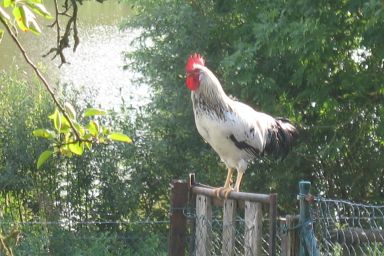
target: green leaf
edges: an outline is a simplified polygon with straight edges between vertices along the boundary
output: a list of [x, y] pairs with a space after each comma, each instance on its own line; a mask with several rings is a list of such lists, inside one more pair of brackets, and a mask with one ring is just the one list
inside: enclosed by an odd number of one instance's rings
[[31, 20], [28, 24], [28, 28], [29, 26], [30, 31], [37, 35], [38, 35], [42, 32], [40, 28], [40, 27], [36, 21], [37, 20], [32, 19], [34, 20]]
[[60, 154], [61, 154], [66, 157], [72, 157], [73, 155], [73, 154], [70, 150], [68, 146], [64, 146], [59, 149]]
[[77, 124], [74, 124], [76, 128], [76, 129], [81, 137], [83, 138], [86, 133], [85, 134], [85, 130], [84, 127], [76, 123]]
[[4, 0], [3, 2], [3, 6], [6, 8], [10, 6], [12, 2], [12, 0]]
[[52, 120], [55, 128], [59, 133], [65, 133], [69, 132], [70, 128], [71, 128], [68, 120], [64, 117], [62, 113], [60, 113], [58, 109], [55, 109], [54, 113], [49, 116], [48, 118]]
[[104, 127], [102, 128], [102, 132], [105, 136], [106, 135], [110, 134], [110, 130], [108, 128]]
[[40, 26], [38, 24], [36, 20], [36, 16], [33, 13], [28, 7], [27, 5], [20, 5], [22, 6], [18, 6], [14, 7], [12, 12], [15, 18], [17, 24], [21, 30], [25, 32], [30, 31], [34, 33], [35, 34], [40, 34], [41, 32]]
[[91, 140], [93, 136], [92, 134], [88, 133], [84, 134], [84, 136], [82, 138], [82, 139], [87, 140]]
[[132, 143], [132, 141], [130, 137], [124, 134], [120, 133], [112, 133], [108, 135], [108, 138], [112, 140], [117, 141], [128, 143]]
[[3, 36], [4, 32], [1, 28], [0, 30], [0, 43], [1, 43]]
[[37, 13], [37, 14], [42, 16], [47, 19], [51, 19], [52, 17], [51, 15], [44, 5], [40, 3], [29, 2], [27, 3], [30, 8], [31, 8], [33, 12]]
[[92, 148], [92, 143], [90, 142], [85, 142], [85, 146], [89, 149], [87, 150], [91, 150]]
[[69, 132], [69, 131], [71, 127], [69, 122], [67, 118], [60, 113], [62, 123], [61, 124], [61, 133], [65, 133]]
[[91, 135], [96, 136], [99, 134], [99, 127], [97, 123], [95, 121], [91, 120], [87, 126], [86, 128], [88, 129]]
[[21, 30], [25, 32], [28, 31], [28, 28], [26, 24], [25, 23], [25, 17], [21, 7], [15, 7], [12, 12], [18, 26]]
[[80, 156], [83, 154], [84, 150], [84, 144], [79, 142], [75, 142], [77, 143], [72, 143], [68, 145], [69, 150], [73, 153]]
[[54, 120], [56, 117], [55, 118], [57, 110], [56, 108], [54, 112], [55, 113], [53, 113], [47, 117], [51, 120]]
[[21, 8], [22, 14], [24, 21], [24, 25], [32, 32], [36, 34], [40, 34], [41, 32], [41, 30], [37, 22], [36, 21], [36, 17], [33, 13], [26, 5], [22, 5]]
[[76, 112], [73, 106], [68, 102], [67, 101], [64, 105], [66, 111], [71, 119], [76, 119]]
[[57, 110], [59, 109], [55, 109], [54, 113], [53, 114], [49, 116], [49, 119], [53, 120], [54, 125], [55, 129], [59, 132], [61, 131], [61, 115], [59, 111]]
[[47, 150], [40, 154], [40, 155], [37, 161], [37, 167], [38, 169], [52, 156], [53, 152], [52, 150]]
[[33, 135], [36, 137], [40, 137], [50, 139], [52, 139], [56, 137], [54, 132], [50, 130], [46, 129], [38, 129], [33, 131]]
[[10, 19], [10, 17], [7, 12], [0, 7], [0, 18], [3, 18], [5, 21], [9, 21]]
[[98, 143], [102, 144], [105, 143], [106, 143], [106, 138], [102, 136], [103, 137], [98, 137]]
[[84, 113], [84, 117], [86, 117], [98, 115], [106, 115], [107, 113], [106, 111], [99, 109], [93, 108], [89, 108], [87, 109], [86, 109]]

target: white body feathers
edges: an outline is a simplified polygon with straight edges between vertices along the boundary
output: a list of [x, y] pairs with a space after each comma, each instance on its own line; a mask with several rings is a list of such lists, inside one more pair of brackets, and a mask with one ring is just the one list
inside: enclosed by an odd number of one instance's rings
[[193, 105], [196, 126], [200, 134], [212, 147], [217, 153], [228, 168], [235, 168], [239, 172], [245, 172], [249, 161], [265, 153], [284, 156], [290, 148], [294, 138], [297, 132], [294, 126], [290, 124], [288, 120], [282, 119], [276, 119], [264, 113], [258, 112], [247, 105], [229, 98], [223, 90], [218, 80], [212, 72], [204, 66], [195, 63], [195, 69], [199, 70], [199, 88], [191, 93]]

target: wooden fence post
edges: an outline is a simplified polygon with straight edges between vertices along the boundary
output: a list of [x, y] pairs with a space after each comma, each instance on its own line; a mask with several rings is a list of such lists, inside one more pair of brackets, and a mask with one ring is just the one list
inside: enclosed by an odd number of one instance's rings
[[189, 187], [186, 181], [176, 180], [172, 182], [171, 193], [171, 200], [170, 223], [170, 228], [168, 250], [170, 256], [181, 256], [185, 255], [186, 226], [187, 220], [185, 215], [183, 211], [187, 205], [188, 201], [188, 193]]
[[262, 207], [261, 203], [246, 201], [245, 204], [245, 229], [244, 242], [245, 256], [261, 255], [262, 247]]
[[237, 204], [236, 200], [230, 199], [224, 201], [223, 212], [223, 230], [222, 251], [222, 255], [225, 256], [232, 256], [234, 252], [235, 247], [235, 243], [236, 229], [235, 224], [236, 216]]
[[271, 256], [275, 256], [276, 254], [276, 247], [277, 227], [277, 193], [272, 193], [274, 194], [270, 194], [269, 201], [269, 216], [270, 220], [269, 225], [269, 255]]
[[282, 256], [298, 256], [299, 246], [299, 242], [298, 229], [296, 228], [298, 224], [298, 216], [287, 215], [285, 220], [286, 230], [282, 236], [281, 237], [281, 248]]
[[196, 251], [196, 255], [202, 256], [206, 256], [211, 255], [212, 233], [211, 235], [212, 229], [212, 211], [211, 198], [207, 196], [203, 195], [197, 195], [196, 200], [196, 232], [195, 236], [196, 245], [195, 247]]
[[244, 245], [244, 254], [248, 256], [261, 255], [262, 251], [262, 229], [263, 221], [262, 204], [269, 205], [269, 224], [268, 228], [269, 232], [269, 241], [268, 255], [272, 256], [276, 256], [277, 214], [277, 194], [264, 194], [240, 192], [231, 192], [227, 200], [217, 202], [216, 198], [215, 189], [207, 185], [196, 183], [193, 175], [190, 175], [191, 192], [196, 195], [195, 240], [195, 246], [194, 255], [210, 255], [217, 252], [217, 248], [212, 246], [212, 205], [223, 206], [223, 226], [221, 255], [232, 256], [236, 251], [236, 229], [235, 225], [236, 219], [236, 210], [237, 204], [242, 206], [245, 201], [245, 222]]

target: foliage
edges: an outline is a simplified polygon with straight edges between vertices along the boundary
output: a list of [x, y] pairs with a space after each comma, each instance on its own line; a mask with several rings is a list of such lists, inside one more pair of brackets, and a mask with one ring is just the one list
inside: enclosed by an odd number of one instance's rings
[[[40, 150], [46, 146], [44, 143], [38, 144], [36, 138], [31, 134], [31, 130], [38, 126], [46, 124], [41, 117], [49, 113], [51, 106], [46, 94], [39, 87], [35, 88], [30, 86], [28, 82], [15, 79], [15, 76], [11, 76], [1, 72], [0, 77], [0, 114], [2, 117], [0, 121], [0, 202], [2, 206], [0, 212], [1, 222], [14, 221], [23, 221], [32, 218], [37, 198], [33, 197], [40, 192], [30, 193], [33, 189], [37, 181], [43, 179], [44, 176], [50, 176], [49, 172], [44, 174], [35, 172], [35, 161]], [[10, 227], [7, 229], [2, 226], [0, 233], [0, 237], [6, 237], [18, 231], [18, 227]], [[6, 245], [11, 249], [18, 239], [13, 239]]]
[[[77, 119], [75, 108], [69, 103], [62, 104], [56, 95], [51, 86], [37, 67], [30, 59], [23, 47], [17, 38], [17, 30], [13, 30], [12, 22], [8, 14], [0, 7], [0, 20], [24, 57], [25, 61], [32, 67], [41, 82], [50, 95], [57, 108], [53, 114], [49, 116], [56, 130], [40, 129], [33, 131], [34, 136], [47, 139], [51, 141], [51, 149], [48, 149], [41, 153], [37, 161], [38, 168], [48, 160], [53, 154], [59, 154], [70, 157], [73, 155], [82, 155], [85, 149], [91, 150], [92, 144], [99, 143], [106, 143], [112, 141], [118, 141], [128, 143], [132, 143], [131, 139], [127, 136], [121, 133], [110, 132], [109, 128], [101, 126], [96, 120], [90, 120], [87, 125], [83, 125]], [[34, 12], [48, 19], [52, 17], [40, 0], [17, 1], [11, 0], [3, 0], [3, 7], [12, 7], [12, 11], [15, 21], [23, 32], [31, 31], [38, 35], [41, 31], [36, 21], [36, 16], [32, 13]], [[92, 117], [106, 114], [103, 110], [92, 108], [85, 110], [84, 117]], [[58, 33], [60, 33], [59, 22], [57, 16], [55, 23], [58, 27]], [[75, 0], [72, 4], [74, 9], [77, 8]], [[76, 24], [73, 32], [77, 35]], [[77, 19], [76, 13], [72, 18]], [[55, 2], [56, 7], [57, 9], [57, 2]], [[69, 5], [66, 1], [65, 5]], [[68, 41], [68, 34], [66, 39]]]
[[207, 65], [218, 75], [226, 91], [258, 109], [276, 116], [285, 116], [293, 120], [300, 129], [300, 139], [293, 151], [283, 162], [276, 162], [265, 159], [256, 162], [245, 174], [243, 191], [279, 192], [282, 211], [291, 207], [297, 191], [297, 180], [310, 179], [318, 190], [330, 196], [358, 200], [382, 202], [384, 180], [382, 163], [384, 146], [383, 103], [383, 27], [384, 10], [382, 1], [322, 1], [318, 2], [298, 1], [260, 1], [256, 3], [247, 1], [132, 1], [138, 15], [126, 21], [125, 28], [140, 28], [142, 32], [136, 41], [137, 51], [127, 55], [129, 62], [128, 67], [143, 73], [142, 81], [151, 85], [155, 92], [154, 99], [145, 116], [146, 130], [150, 130], [152, 147], [147, 153], [153, 163], [147, 169], [166, 170], [170, 177], [186, 177], [186, 172], [196, 170], [200, 181], [217, 186], [224, 180], [224, 172], [218, 172], [217, 159], [207, 145], [203, 144], [194, 127], [191, 106], [188, 93], [184, 86], [184, 67], [187, 56], [194, 52], [200, 52], [206, 57]]
[[[68, 119], [56, 108], [53, 114], [49, 116], [49, 118], [53, 124], [54, 130], [46, 129], [38, 129], [33, 131], [33, 136], [44, 138], [50, 140], [52, 149], [48, 149], [41, 153], [37, 161], [37, 168], [39, 168], [54, 154], [58, 154], [70, 157], [74, 155], [82, 156], [85, 149], [90, 150], [95, 143], [104, 144], [114, 141], [118, 141], [128, 143], [132, 143], [132, 140], [128, 136], [121, 133], [111, 132], [109, 128], [100, 125], [98, 121], [91, 119], [86, 125], [82, 125], [77, 121], [75, 108], [70, 103], [66, 103], [65, 106], [71, 121], [74, 125], [77, 131], [72, 130]], [[89, 108], [84, 111], [83, 118], [106, 115], [108, 113], [99, 109]]]
[[[36, 19], [35, 13], [47, 19], [51, 19], [52, 17], [51, 15], [43, 4], [41, 0], [29, 0], [25, 1], [7, 0], [2, 0], [4, 9], [0, 5], [0, 19], [8, 24], [12, 23], [11, 17], [6, 11], [5, 9], [10, 8], [12, 9], [12, 14], [16, 23], [18, 28], [24, 32], [30, 31], [36, 34], [41, 34], [41, 29]], [[0, 30], [0, 35], [5, 31]]]
[[[79, 242], [78, 248], [72, 248], [70, 244], [62, 245], [66, 238], [72, 237], [84, 227], [80, 224], [74, 228], [63, 229], [41, 225], [36, 229], [19, 229], [17, 223], [33, 220], [39, 220], [43, 223], [56, 222], [61, 219], [84, 222], [91, 220], [104, 221], [118, 221], [141, 217], [151, 214], [153, 208], [159, 208], [147, 194], [142, 197], [130, 198], [130, 188], [142, 186], [130, 177], [131, 168], [125, 164], [124, 154], [128, 150], [122, 145], [108, 145], [102, 148], [98, 145], [114, 140], [131, 144], [131, 139], [122, 133], [111, 132], [109, 127], [113, 126], [119, 130], [127, 129], [126, 125], [130, 125], [130, 113], [122, 111], [121, 117], [112, 112], [107, 116], [105, 111], [90, 107], [89, 101], [84, 105], [73, 91], [63, 93], [67, 98], [66, 102], [77, 102], [76, 106], [54, 100], [58, 110], [51, 114], [52, 107], [48, 98], [54, 95], [37, 67], [30, 61], [23, 48], [19, 45], [24, 56], [48, 90], [48, 94], [41, 90], [35, 80], [25, 81], [9, 74], [2, 73], [0, 77], [0, 111], [2, 118], [0, 128], [0, 201], [3, 206], [0, 210], [0, 215], [2, 219], [0, 235], [2, 241], [15, 233], [26, 239], [10, 240], [6, 252], [4, 247], [0, 251], [7, 253], [17, 252], [18, 255], [43, 254], [50, 252], [71, 252], [75, 254], [106, 255], [104, 250], [112, 251], [122, 249], [126, 244], [118, 244], [111, 250], [110, 242], [118, 232], [130, 232], [118, 225], [95, 225], [92, 231], [97, 233], [94, 237], [102, 236], [111, 231], [112, 235], [107, 238], [95, 239], [88, 244]], [[163, 243], [155, 235], [147, 239], [153, 246], [133, 249], [131, 245], [119, 255], [123, 255], [139, 253], [145, 255]], [[12, 37], [16, 31], [8, 19], [4, 24], [9, 26], [9, 33]], [[35, 136], [45, 138], [50, 143], [38, 142], [32, 135], [32, 129]], [[61, 156], [83, 155], [82, 159], [75, 157], [67, 159]], [[136, 229], [136, 235], [144, 234], [146, 230]], [[51, 156], [55, 160], [42, 165]], [[15, 226], [4, 228], [7, 221]], [[37, 162], [37, 170], [35, 162], [39, 153], [43, 151]], [[83, 114], [81, 120], [74, 109]], [[153, 232], [163, 228], [151, 228]], [[45, 119], [49, 115], [49, 123]], [[13, 40], [18, 44], [17, 37]], [[83, 152], [85, 148], [90, 150]]]
[[166, 255], [166, 245], [165, 241], [160, 239], [156, 234], [150, 234], [138, 236], [130, 236], [130, 234], [106, 232], [95, 232], [84, 229], [77, 232], [71, 232], [63, 228], [57, 227], [43, 229], [36, 225], [24, 225], [22, 232], [25, 235], [18, 241], [19, 245], [14, 250], [14, 255], [85, 255], [93, 256], [122, 255], [130, 256], [137, 255], [143, 256], [150, 255]]
[[[196, 172], [198, 181], [215, 186], [223, 185], [225, 171], [214, 151], [201, 140], [195, 128], [189, 93], [184, 84], [184, 67], [187, 56], [195, 51], [205, 55], [208, 65], [218, 76], [226, 91], [258, 109], [271, 114], [291, 118], [300, 128], [300, 139], [291, 154], [282, 162], [265, 159], [258, 161], [246, 171], [242, 190], [265, 193], [278, 192], [281, 215], [296, 205], [297, 180], [310, 179], [319, 192], [324, 192], [327, 196], [369, 202], [383, 203], [383, 154], [384, 150], [383, 99], [383, 4], [379, 1], [258, 1], [175, 1], [129, 0], [138, 14], [128, 20], [124, 27], [138, 28], [142, 35], [135, 41], [138, 50], [128, 55], [128, 67], [143, 74], [137, 82], [150, 84], [153, 92], [153, 100], [149, 105], [134, 113], [129, 106], [122, 105], [120, 112], [96, 116], [97, 123], [131, 135], [136, 147], [128, 147], [122, 143], [104, 146], [96, 144], [80, 157], [64, 158], [61, 154], [53, 155], [54, 161], [48, 161], [37, 170], [35, 159], [47, 148], [71, 152], [65, 141], [58, 141], [62, 127], [57, 123], [65, 124], [68, 118], [55, 114], [47, 120], [53, 108], [47, 94], [33, 84], [4, 74], [0, 76], [0, 191], [1, 216], [3, 221], [21, 222], [38, 220], [44, 223], [59, 223], [64, 219], [68, 225], [19, 227], [2, 228], [0, 235], [5, 236], [15, 230], [21, 230], [23, 239], [17, 244], [12, 244], [14, 252], [44, 254], [47, 250], [94, 256], [106, 249], [121, 250], [121, 255], [149, 255], [154, 251], [162, 253], [167, 230], [165, 226], [137, 227], [106, 224], [137, 220], [166, 220], [169, 212], [169, 182], [173, 179], [184, 179], [189, 172]], [[83, 120], [73, 119], [90, 132], [99, 131], [103, 137], [103, 129], [91, 128], [89, 113], [101, 113], [96, 110], [87, 110], [93, 102], [82, 102], [78, 97], [93, 98], [72, 90], [62, 93], [68, 97], [62, 102], [73, 102], [77, 113], [82, 113]], [[116, 240], [131, 235], [148, 238], [145, 242]], [[37, 140], [30, 131], [49, 126], [36, 134], [53, 140]], [[91, 239], [76, 240], [78, 234]], [[74, 135], [66, 137], [70, 143]]]
[[[59, 154], [53, 156], [54, 160], [46, 163], [38, 170], [35, 163], [38, 156], [48, 146], [49, 140], [38, 140], [30, 131], [42, 127], [48, 127], [51, 120], [46, 119], [53, 107], [46, 91], [29, 81], [25, 81], [1, 72], [0, 79], [0, 113], [2, 117], [0, 121], [0, 200], [1, 208], [0, 239], [17, 233], [19, 239], [9, 241], [8, 247], [17, 255], [45, 255], [54, 251], [56, 256], [60, 252], [67, 252], [71, 255], [129, 255], [142, 251], [142, 255], [151, 250], [156, 250], [167, 243], [159, 238], [167, 237], [165, 224], [159, 225], [133, 225], [123, 224], [128, 221], [143, 220], [147, 218], [163, 220], [167, 212], [166, 208], [159, 208], [167, 203], [166, 198], [160, 203], [154, 201], [160, 195], [164, 198], [168, 190], [163, 188], [152, 196], [147, 187], [151, 183], [142, 184], [140, 169], [136, 171], [128, 162], [135, 148], [123, 143], [103, 145], [96, 144], [80, 157], [66, 158]], [[127, 133], [134, 133], [131, 118], [132, 112], [123, 106], [120, 114], [112, 112], [108, 115], [98, 116], [100, 123], [113, 127]], [[75, 108], [88, 115], [103, 113], [89, 107], [94, 102], [81, 100], [95, 98], [75, 90], [70, 86], [62, 89], [67, 101], [78, 103]], [[152, 243], [153, 247], [138, 247], [143, 237]], [[121, 236], [134, 237], [132, 242], [116, 239]], [[68, 223], [78, 223], [69, 226]], [[0, 248], [1, 253], [7, 253]], [[147, 234], [154, 234], [149, 238]]]
[[35, 164], [33, 162], [37, 159], [38, 153], [43, 147], [48, 146], [44, 143], [33, 145], [37, 142], [31, 132], [35, 127], [47, 125], [42, 116], [49, 113], [49, 109], [53, 106], [49, 102], [46, 94], [39, 87], [31, 88], [28, 82], [16, 79], [3, 73], [0, 73], [0, 82], [1, 86], [0, 95], [0, 112], [2, 117], [0, 121], [0, 181], [0, 188], [6, 188], [17, 194], [33, 186], [32, 178], [35, 174], [34, 169]]

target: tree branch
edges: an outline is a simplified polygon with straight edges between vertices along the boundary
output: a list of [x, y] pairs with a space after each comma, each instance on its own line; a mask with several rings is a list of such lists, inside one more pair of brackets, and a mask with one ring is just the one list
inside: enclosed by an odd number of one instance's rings
[[[52, 53], [55, 53], [52, 59], [56, 58], [59, 54], [61, 62], [60, 67], [65, 63], [68, 63], [63, 52], [65, 48], [70, 48], [69, 39], [73, 29], [73, 38], [74, 42], [73, 51], [75, 51], [80, 42], [78, 34], [77, 23], [78, 9], [77, 0], [66, 0], [63, 5], [64, 11], [59, 11], [58, 3], [57, 0], [54, 0], [55, 12], [55, 21], [49, 26], [51, 27], [56, 26], [57, 34], [56, 47], [51, 48], [47, 53], [42, 56], [46, 57]], [[63, 35], [61, 35], [61, 29], [59, 20], [60, 16], [64, 16], [69, 17], [68, 21], [67, 21]], [[67, 14], [71, 8], [72, 10], [72, 14]], [[80, 5], [83, 2], [79, 1]]]
[[37, 67], [31, 60], [27, 54], [25, 50], [9, 26], [7, 22], [0, 17], [0, 21], [4, 26], [11, 37], [22, 54], [25, 60], [32, 68], [49, 93], [55, 104], [59, 109], [60, 111], [68, 121], [70, 126], [74, 133], [76, 137], [76, 140], [81, 141], [81, 137], [78, 131], [75, 127], [71, 119], [68, 115], [61, 103], [60, 103], [53, 90], [45, 78]]

